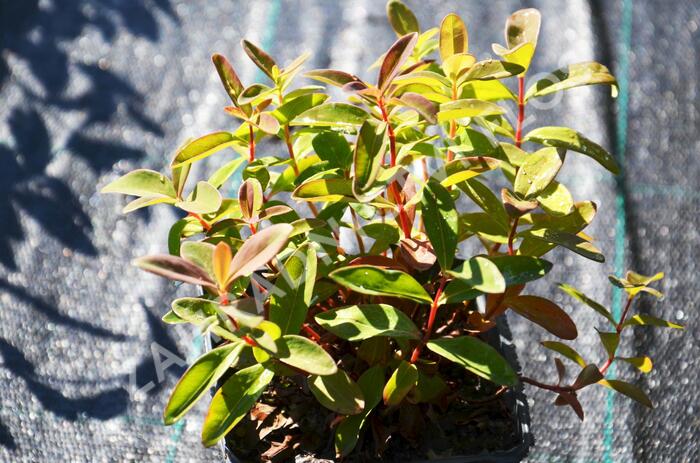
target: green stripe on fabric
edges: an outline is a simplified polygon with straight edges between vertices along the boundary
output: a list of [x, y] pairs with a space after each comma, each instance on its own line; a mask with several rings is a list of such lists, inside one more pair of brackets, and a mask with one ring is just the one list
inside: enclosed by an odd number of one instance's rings
[[[619, 93], [617, 103], [616, 128], [616, 155], [621, 171], [617, 179], [615, 206], [616, 215], [614, 264], [614, 272], [618, 277], [623, 275], [625, 262], [625, 246], [626, 230], [625, 199], [622, 185], [625, 173], [625, 157], [627, 146], [628, 112], [629, 100], [629, 61], [631, 42], [633, 12], [632, 7], [632, 0], [622, 0], [621, 27], [619, 46], [619, 58], [618, 75]], [[608, 463], [614, 462], [612, 452], [614, 441], [614, 427], [615, 413], [614, 394], [613, 390], [608, 390], [606, 397], [606, 410], [604, 419], [603, 442], [604, 447], [603, 462]], [[614, 286], [612, 297], [612, 312], [615, 319], [619, 320], [622, 310], [621, 289]], [[608, 371], [608, 378], [615, 378], [615, 365], [613, 364]]]

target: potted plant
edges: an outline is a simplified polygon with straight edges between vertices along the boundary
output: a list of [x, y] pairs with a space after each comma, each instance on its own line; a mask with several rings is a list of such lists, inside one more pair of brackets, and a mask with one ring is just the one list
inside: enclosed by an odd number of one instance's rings
[[[303, 454], [315, 458], [414, 460], [443, 457], [463, 461], [484, 461], [499, 455], [509, 462], [522, 458], [530, 442], [517, 426], [523, 419], [514, 403], [519, 385], [527, 384], [554, 392], [556, 405], [569, 406], [583, 420], [578, 394], [589, 385], [601, 384], [651, 407], [651, 400], [633, 384], [604, 377], [613, 361], [627, 362], [645, 373], [652, 368], [648, 357], [620, 358], [617, 354], [621, 331], [635, 325], [681, 327], [646, 314], [633, 314], [632, 303], [642, 292], [660, 296], [650, 285], [664, 274], [647, 277], [633, 272], [609, 279], [628, 294], [621, 319], [570, 285], [561, 284], [560, 289], [600, 314], [608, 325], [598, 333], [607, 354], [599, 366], [559, 340], [541, 342], [571, 362], [572, 376], [562, 360], [555, 358], [554, 378], [534, 379], [518, 371], [513, 358], [499, 343], [505, 313], [509, 310], [533, 322], [556, 339], [573, 340], [578, 328], [564, 310], [544, 297], [525, 294], [526, 284], [547, 275], [553, 264], [542, 257], [558, 246], [600, 263], [605, 259], [584, 231], [598, 209], [592, 201], [577, 201], [556, 177], [567, 156], [586, 155], [616, 175], [616, 160], [603, 148], [569, 127], [541, 127], [522, 133], [528, 101], [586, 84], [617, 85], [606, 67], [593, 61], [562, 67], [525, 89], [525, 78], [537, 45], [541, 14], [535, 9], [518, 10], [506, 20], [505, 45], [492, 46], [499, 59], [478, 60], [470, 53], [467, 29], [458, 15], [448, 14], [438, 28], [421, 31], [415, 15], [401, 2], [390, 0], [386, 9], [398, 39], [376, 63], [376, 85], [340, 70], [319, 69], [305, 73], [307, 78], [346, 90], [349, 102], [331, 102], [322, 85], [291, 86], [307, 57], [303, 55], [282, 68], [264, 51], [244, 39], [243, 50], [268, 79], [245, 87], [225, 57], [215, 54], [212, 61], [233, 104], [224, 110], [241, 123], [236, 130], [215, 132], [183, 144], [172, 159], [170, 176], [140, 168], [108, 184], [102, 191], [138, 196], [123, 209], [127, 212], [165, 202], [185, 212], [168, 235], [169, 254], [139, 258], [135, 265], [149, 272], [202, 288], [200, 295], [176, 299], [162, 320], [168, 323], [191, 323], [214, 338], [214, 347], [196, 360], [177, 383], [163, 414], [167, 425], [177, 422], [212, 388], [216, 388], [202, 430], [203, 445], [212, 446], [226, 437], [233, 454], [242, 460], [285, 460]], [[206, 180], [187, 183], [192, 164], [214, 154], [229, 154], [238, 153]], [[243, 179], [236, 198], [224, 197], [221, 189], [241, 167]], [[483, 247], [469, 256], [463, 241]], [[278, 145], [266, 141], [278, 140], [288, 153], [281, 157]]]

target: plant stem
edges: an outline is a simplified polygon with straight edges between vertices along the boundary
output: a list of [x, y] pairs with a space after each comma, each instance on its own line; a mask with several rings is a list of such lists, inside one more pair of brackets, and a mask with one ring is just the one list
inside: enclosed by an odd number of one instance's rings
[[523, 376], [518, 377], [522, 382], [544, 389], [559, 393], [574, 392], [577, 390], [570, 386], [565, 386], [545, 384], [530, 378]]
[[522, 132], [524, 120], [525, 113], [524, 90], [524, 76], [518, 76], [518, 114], [515, 145], [520, 149], [522, 142]]
[[423, 338], [419, 344], [414, 349], [409, 363], [414, 363], [419, 359], [423, 346], [429, 341], [432, 334], [434, 324], [437, 312], [439, 306], [438, 302], [447, 281], [444, 277], [442, 277], [431, 306], [429, 316]]
[[513, 220], [510, 232], [508, 238], [508, 255], [512, 256], [515, 252], [513, 247], [515, 236], [517, 231], [517, 227], [519, 222], [519, 217], [517, 217]]
[[360, 224], [355, 211], [350, 206], [350, 210], [352, 218], [354, 231], [356, 238], [360, 254], [365, 254], [365, 250], [364, 243], [361, 236], [359, 232], [360, 228]]
[[211, 228], [211, 226], [198, 214], [193, 212], [189, 212], [188, 215], [198, 220], [203, 229], [208, 232]]
[[[616, 332], [619, 336], [622, 330], [622, 326], [624, 323], [628, 314], [633, 298], [632, 296], [628, 296], [626, 304], [621, 317], [619, 321], [615, 326]], [[614, 361], [616, 351], [608, 356], [608, 358], [604, 364], [600, 369], [601, 374], [605, 374]]]
[[[398, 221], [406, 238], [410, 238], [411, 234], [411, 223], [405, 210], [404, 209], [403, 201], [400, 195], [396, 180], [389, 185], [389, 190], [393, 196], [398, 208], [397, 220]], [[384, 121], [387, 125], [390, 147], [390, 167], [394, 167], [396, 163], [397, 157], [395, 134], [392, 126], [389, 121], [389, 117], [384, 104], [383, 98], [379, 97], [378, 104]]]
[[255, 138], [253, 125], [249, 123], [249, 162], [252, 163], [255, 159]]

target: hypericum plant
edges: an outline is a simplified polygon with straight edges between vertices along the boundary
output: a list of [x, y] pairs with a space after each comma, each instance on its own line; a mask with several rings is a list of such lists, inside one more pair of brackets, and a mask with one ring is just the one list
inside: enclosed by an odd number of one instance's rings
[[[237, 130], [212, 133], [181, 145], [171, 163], [171, 178], [150, 170], [132, 171], [101, 190], [138, 196], [124, 211], [166, 202], [187, 213], [172, 226], [168, 239], [169, 254], [138, 258], [136, 265], [149, 272], [201, 287], [201, 295], [177, 299], [163, 319], [169, 323], [192, 323], [221, 342], [194, 362], [177, 384], [164, 412], [166, 425], [177, 422], [211, 387], [219, 385], [203, 425], [203, 444], [214, 445], [248, 414], [275, 377], [291, 377], [308, 386], [320, 405], [339, 415], [334, 421], [336, 449], [341, 456], [352, 452], [371, 413], [387, 416], [405, 404], [438, 403], [447, 408], [461, 382], [445, 381], [443, 373], [453, 363], [500, 386], [511, 387], [520, 381], [556, 392], [556, 405], [569, 405], [583, 419], [578, 392], [588, 385], [601, 384], [651, 407], [651, 400], [633, 384], [604, 377], [613, 361], [622, 360], [647, 373], [652, 369], [649, 357], [621, 358], [617, 354], [621, 331], [633, 325], [681, 327], [646, 314], [631, 315], [632, 300], [641, 292], [662, 295], [648, 285], [664, 276], [646, 277], [629, 271], [625, 279], [609, 278], [628, 294], [621, 319], [568, 284], [559, 288], [601, 314], [609, 326], [598, 331], [606, 354], [600, 367], [558, 340], [541, 343], [576, 364], [572, 382], [558, 357], [554, 379], [540, 381], [518, 375], [496, 349], [479, 338], [509, 309], [560, 339], [576, 339], [578, 329], [566, 312], [547, 298], [522, 294], [527, 283], [547, 275], [553, 265], [541, 257], [558, 246], [600, 263], [605, 259], [584, 231], [598, 209], [592, 201], [574, 201], [567, 187], [556, 179], [568, 153], [582, 153], [617, 174], [616, 160], [601, 147], [571, 128], [542, 126], [522, 135], [526, 106], [531, 100], [579, 86], [617, 83], [606, 67], [594, 62], [576, 63], [555, 71], [525, 89], [525, 78], [537, 45], [541, 14], [535, 9], [518, 10], [506, 20], [505, 44], [492, 47], [501, 58], [478, 61], [469, 51], [467, 28], [458, 15], [449, 14], [438, 28], [421, 31], [414, 15], [402, 2], [391, 0], [386, 9], [398, 39], [377, 63], [376, 84], [339, 70], [320, 69], [306, 73], [308, 78], [345, 89], [351, 103], [329, 102], [322, 86], [291, 86], [307, 55], [282, 68], [268, 54], [244, 39], [242, 48], [269, 81], [245, 86], [224, 56], [215, 54], [212, 61], [233, 104], [224, 110], [241, 122]], [[186, 188], [191, 165], [229, 147], [239, 154], [205, 180]], [[241, 165], [243, 182], [236, 198], [225, 197], [220, 190]], [[457, 258], [459, 244], [471, 239], [484, 246], [479, 255]], [[281, 156], [278, 143], [268, 145], [263, 156], [255, 144], [265, 138], [282, 140], [288, 153]], [[356, 245], [343, 245], [344, 229], [352, 232]], [[514, 77], [518, 89], [514, 93], [503, 81]], [[509, 117], [512, 106], [517, 109], [513, 124]], [[505, 185], [494, 193], [489, 184]], [[479, 177], [494, 176], [488, 184]]]

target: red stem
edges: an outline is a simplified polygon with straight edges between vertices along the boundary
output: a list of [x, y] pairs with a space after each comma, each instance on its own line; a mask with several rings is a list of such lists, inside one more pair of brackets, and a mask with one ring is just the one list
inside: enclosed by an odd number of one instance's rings
[[513, 222], [511, 228], [508, 238], [508, 255], [512, 256], [515, 253], [513, 245], [518, 224], [520, 218], [516, 217]]
[[522, 142], [522, 132], [524, 120], [525, 113], [524, 90], [524, 76], [518, 76], [518, 114], [515, 145], [520, 149]]
[[431, 305], [429, 316], [423, 338], [419, 344], [414, 349], [409, 363], [414, 363], [419, 359], [423, 346], [428, 342], [431, 337], [438, 307], [439, 307], [438, 302], [447, 281], [444, 277], [440, 280], [440, 284], [437, 290], [433, 301]]
[[208, 232], [211, 228], [211, 226], [198, 214], [193, 212], [189, 212], [188, 215], [198, 220], [204, 230]]
[[252, 124], [249, 124], [249, 162], [252, 163], [255, 159], [255, 138], [253, 126]]
[[[411, 234], [411, 222], [404, 208], [404, 205], [398, 189], [397, 182], [392, 182], [389, 188], [391, 193], [393, 196], [398, 208], [398, 221], [406, 238], [410, 238]], [[384, 101], [380, 97], [378, 104], [384, 121], [387, 125], [387, 129], [389, 137], [390, 149], [390, 167], [394, 167], [396, 163], [397, 157], [395, 134], [393, 128], [390, 123], [388, 114], [384, 105]]]
[[321, 337], [316, 331], [307, 324], [306, 323], [302, 325], [302, 329], [308, 334], [310, 338], [317, 342], [320, 341]]
[[521, 376], [520, 379], [523, 383], [525, 383], [544, 389], [559, 393], [573, 392], [577, 390], [570, 386], [563, 386], [546, 384], [527, 377]]
[[[618, 335], [621, 331], [624, 323], [628, 314], [633, 298], [628, 296], [627, 302], [623, 311], [620, 321], [617, 323], [615, 328]], [[612, 364], [614, 360], [615, 352], [613, 352], [608, 358], [605, 363], [600, 369], [601, 374], [605, 374], [605, 373]]]

